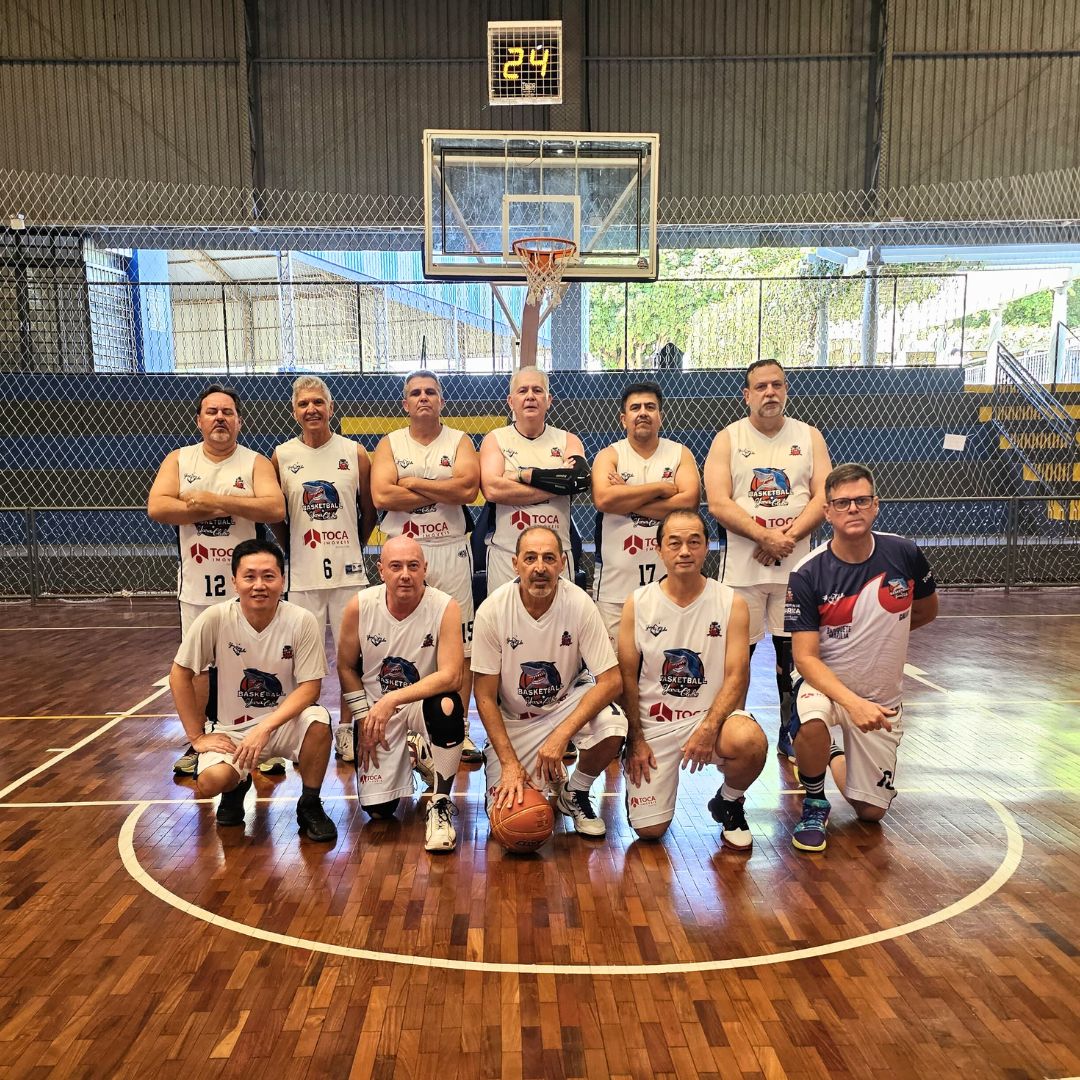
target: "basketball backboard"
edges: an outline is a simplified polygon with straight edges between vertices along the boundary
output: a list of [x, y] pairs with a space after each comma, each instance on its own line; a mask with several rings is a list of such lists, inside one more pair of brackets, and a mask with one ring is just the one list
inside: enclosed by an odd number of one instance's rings
[[658, 134], [428, 130], [424, 132], [425, 200], [424, 274], [435, 279], [460, 278], [510, 282], [525, 280], [525, 270], [512, 248], [514, 241], [532, 237], [572, 239], [578, 250], [577, 260], [564, 271], [566, 280], [655, 280], [657, 273]]

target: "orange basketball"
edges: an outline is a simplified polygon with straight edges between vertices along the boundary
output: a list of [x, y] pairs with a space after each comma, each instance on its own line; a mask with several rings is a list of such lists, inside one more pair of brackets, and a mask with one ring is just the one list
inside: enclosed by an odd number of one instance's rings
[[532, 787], [525, 787], [522, 803], [515, 801], [498, 809], [492, 807], [489, 814], [491, 833], [508, 851], [519, 853], [528, 853], [536, 850], [552, 835], [554, 827], [554, 816], [549, 801], [543, 793]]

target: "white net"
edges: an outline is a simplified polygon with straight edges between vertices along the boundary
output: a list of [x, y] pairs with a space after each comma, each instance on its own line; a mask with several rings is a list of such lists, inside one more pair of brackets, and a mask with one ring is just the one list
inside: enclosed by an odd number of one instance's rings
[[561, 301], [569, 285], [564, 280], [564, 274], [577, 260], [577, 248], [574, 242], [559, 238], [535, 237], [514, 241], [513, 251], [520, 261], [526, 273], [527, 289], [527, 303], [534, 306], [546, 300], [548, 312], [553, 311]]

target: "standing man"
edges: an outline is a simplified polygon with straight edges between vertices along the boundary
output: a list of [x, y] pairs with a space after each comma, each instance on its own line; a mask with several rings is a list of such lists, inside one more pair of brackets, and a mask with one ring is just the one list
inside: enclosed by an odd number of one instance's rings
[[[795, 568], [789, 580], [786, 627], [793, 636], [795, 679], [794, 739], [799, 773], [805, 792], [802, 814], [792, 836], [793, 847], [806, 851], [824, 850], [830, 806], [824, 795], [824, 776], [831, 759], [837, 785], [862, 821], [880, 821], [895, 797], [896, 757], [902, 734], [901, 688], [910, 632], [931, 622], [939, 612], [936, 587], [928, 561], [914, 542], [896, 535], [871, 531], [879, 509], [872, 472], [861, 464], [844, 464], [831, 471], [825, 483], [826, 517], [833, 530], [832, 540], [816, 549]], [[844, 755], [838, 757], [830, 739], [830, 728], [843, 730]]]
[[[317, 703], [323, 677], [327, 671], [322, 632], [309, 612], [281, 600], [285, 583], [283, 554], [274, 543], [257, 538], [239, 542], [233, 550], [231, 567], [237, 602], [206, 607], [185, 633], [170, 674], [170, 686], [181, 721], [198, 756], [196, 789], [200, 799], [222, 795], [215, 816], [220, 826], [241, 826], [245, 820], [244, 799], [251, 785], [251, 770], [275, 756], [285, 755], [298, 762], [303, 788], [296, 812], [299, 829], [314, 842], [334, 842], [337, 828], [322, 806], [320, 792], [331, 748], [329, 712]], [[205, 715], [195, 687], [196, 677], [212, 666], [217, 670], [215, 721], [204, 723]]]
[[[305, 374], [294, 381], [291, 408], [302, 433], [275, 448], [272, 461], [287, 503], [287, 522], [274, 526], [274, 533], [289, 554], [289, 601], [311, 612], [324, 630], [328, 620], [337, 648], [344, 609], [357, 590], [369, 584], [363, 562], [363, 547], [376, 523], [369, 482], [370, 465], [363, 447], [329, 428], [334, 409], [331, 393], [322, 378]], [[352, 762], [351, 723], [342, 723], [335, 733], [336, 756]]]
[[450, 793], [460, 760], [464, 731], [464, 707], [458, 694], [463, 656], [458, 603], [445, 592], [424, 584], [427, 566], [421, 546], [411, 537], [404, 535], [389, 539], [382, 547], [378, 568], [384, 584], [357, 593], [346, 607], [338, 653], [338, 670], [342, 688], [343, 711], [347, 706], [356, 725], [357, 786], [360, 804], [372, 817], [391, 818], [401, 798], [415, 790], [406, 737], [410, 730], [425, 734], [431, 746], [435, 786], [427, 813], [425, 846], [428, 851], [452, 851], [457, 841]]
[[[522, 801], [524, 786], [555, 785], [558, 810], [572, 818], [577, 833], [598, 839], [606, 835], [606, 826], [593, 807], [589, 792], [594, 782], [618, 754], [627, 730], [626, 716], [613, 702], [623, 689], [618, 667], [599, 614], [585, 591], [561, 579], [566, 561], [560, 537], [551, 528], [532, 526], [519, 535], [512, 568], [517, 577], [493, 591], [477, 610], [473, 658], [476, 704], [489, 738], [485, 754], [488, 809]], [[569, 740], [576, 739], [581, 750], [577, 767], [567, 781], [563, 761]]]
[[622, 393], [620, 419], [627, 437], [599, 452], [592, 467], [592, 497], [597, 510], [595, 541], [597, 561], [593, 593], [614, 648], [616, 647], [624, 604], [635, 589], [655, 581], [658, 562], [656, 525], [674, 510], [697, 510], [700, 497], [700, 482], [697, 467], [689, 448], [660, 437], [662, 390], [654, 381], [629, 384]]
[[464, 657], [462, 680], [458, 692], [466, 711], [465, 739], [461, 759], [472, 764], [484, 758], [469, 735], [467, 710], [471, 694], [470, 662], [474, 611], [472, 588], [473, 561], [468, 536], [472, 524], [465, 507], [476, 499], [480, 480], [479, 458], [469, 435], [441, 423], [443, 400], [439, 378], [428, 370], [417, 370], [405, 376], [403, 406], [409, 425], [382, 437], [373, 454], [371, 481], [374, 505], [383, 512], [382, 528], [387, 537], [410, 536], [423, 547], [427, 564], [427, 583], [455, 598], [460, 614]]
[[570, 497], [589, 488], [590, 474], [581, 440], [575, 435], [546, 424], [546, 416], [552, 401], [547, 374], [534, 367], [523, 367], [513, 374], [507, 399], [513, 417], [511, 425], [488, 432], [482, 443], [480, 453], [480, 481], [485, 499], [494, 505], [494, 528], [487, 540], [487, 597], [514, 577], [513, 565], [518, 538], [525, 529], [538, 525], [552, 529], [560, 539], [562, 549], [568, 556], [562, 572], [573, 582], [575, 569], [570, 563]]
[[708, 808], [721, 827], [721, 841], [729, 849], [749, 853], [753, 841], [744, 813], [745, 791], [762, 772], [767, 752], [767, 739], [753, 717], [742, 709], [748, 683], [748, 605], [731, 588], [701, 574], [708, 548], [706, 525], [697, 510], [675, 510], [657, 528], [657, 550], [667, 575], [638, 589], [627, 602], [620, 627], [619, 656], [629, 728], [624, 764], [629, 822], [642, 839], [662, 837], [674, 816], [680, 769], [700, 770], [714, 764], [723, 774], [723, 782]]
[[[230, 563], [236, 543], [256, 537], [256, 524], [281, 521], [286, 505], [269, 460], [236, 442], [241, 428], [241, 406], [236, 391], [213, 383], [200, 394], [194, 416], [203, 441], [173, 451], [163, 460], [149, 493], [147, 509], [150, 519], [177, 527], [179, 548], [178, 591], [182, 636], [206, 607], [236, 596]], [[173, 766], [175, 774], [193, 775], [198, 756], [191, 744]], [[209, 695], [209, 678], [198, 672], [194, 688], [200, 709], [205, 711]], [[284, 762], [271, 762], [268, 771], [284, 772]]]
[[742, 395], [750, 414], [717, 433], [706, 460], [704, 474], [709, 510], [727, 532], [727, 550], [722, 579], [747, 601], [750, 620], [750, 656], [767, 631], [772, 636], [776, 657], [776, 676], [781, 710], [777, 752], [794, 761], [789, 728], [792, 708], [791, 641], [784, 629], [784, 603], [788, 576], [794, 565], [810, 551], [810, 534], [824, 519], [824, 479], [831, 467], [824, 439], [816, 428], [785, 416], [787, 385], [784, 370], [775, 359], [762, 359], [748, 366]]

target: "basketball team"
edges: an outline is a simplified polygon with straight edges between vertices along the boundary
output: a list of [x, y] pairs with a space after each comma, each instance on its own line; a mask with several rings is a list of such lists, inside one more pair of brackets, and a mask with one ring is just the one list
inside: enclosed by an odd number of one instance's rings
[[[392, 817], [421, 774], [431, 788], [424, 829], [427, 851], [452, 852], [457, 841], [452, 787], [460, 762], [483, 763], [493, 832], [506, 814], [548, 792], [579, 835], [600, 840], [607, 832], [591, 792], [609, 765], [621, 758], [628, 822], [640, 838], [661, 838], [674, 818], [680, 773], [717, 767], [722, 782], [707, 806], [725, 848], [741, 853], [753, 848], [744, 797], [767, 762], [767, 734], [745, 708], [752, 652], [768, 633], [774, 647], [779, 716], [776, 750], [794, 763], [805, 794], [791, 844], [804, 853], [824, 851], [831, 807], [824, 790], [826, 772], [862, 821], [879, 821], [892, 803], [902, 726], [901, 686], [909, 633], [937, 615], [936, 585], [924, 555], [909, 539], [873, 530], [879, 507], [873, 474], [861, 463], [833, 467], [820, 431], [785, 414], [788, 384], [780, 363], [764, 359], [748, 366], [742, 394], [748, 415], [717, 433], [704, 463], [705, 501], [727, 538], [717, 579], [704, 573], [711, 546], [697, 463], [688, 448], [662, 436], [663, 394], [655, 382], [630, 382], [620, 395], [619, 420], [626, 437], [600, 451], [590, 469], [580, 437], [546, 423], [552, 400], [545, 372], [521, 367], [509, 381], [510, 423], [485, 435], [478, 454], [469, 435], [442, 423], [444, 400], [438, 375], [419, 369], [403, 380], [404, 425], [383, 437], [372, 454], [331, 428], [335, 404], [322, 378], [301, 375], [293, 385], [292, 412], [300, 433], [279, 445], [269, 459], [241, 445], [242, 403], [229, 387], [208, 386], [194, 407], [200, 440], [167, 455], [149, 492], [148, 514], [178, 529], [182, 641], [169, 678], [189, 745], [173, 771], [194, 776], [200, 798], [220, 797], [215, 816], [220, 826], [242, 826], [252, 771], [281, 775], [292, 761], [302, 777], [297, 826], [313, 842], [334, 842], [338, 833], [319, 796], [331, 753], [356, 766], [359, 805], [372, 817]], [[593, 596], [576, 584], [570, 513], [572, 497], [589, 493], [597, 511]], [[483, 493], [487, 597], [474, 611], [470, 505]], [[329, 622], [342, 694], [339, 723], [318, 700], [328, 669], [324, 640]], [[380, 584], [368, 583], [362, 553], [381, 512]], [[470, 700], [488, 738], [481, 749], [469, 734]], [[811, 551], [810, 536], [826, 520], [831, 539]]]

